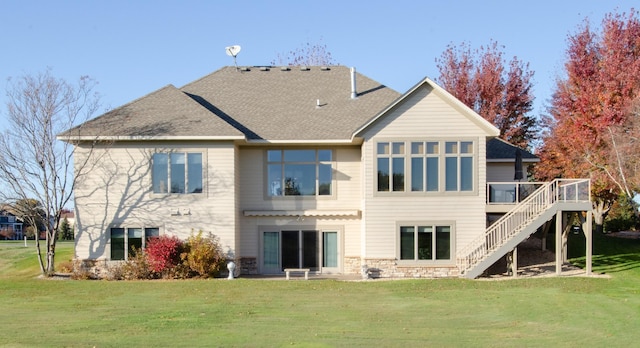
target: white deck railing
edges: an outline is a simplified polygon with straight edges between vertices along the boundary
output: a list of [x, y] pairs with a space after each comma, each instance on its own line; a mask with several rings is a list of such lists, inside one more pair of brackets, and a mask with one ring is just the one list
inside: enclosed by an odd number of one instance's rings
[[525, 228], [557, 202], [584, 202], [590, 200], [590, 179], [557, 179], [551, 182], [544, 183], [493, 224], [487, 228], [484, 234], [479, 236], [459, 251], [457, 261], [459, 269], [462, 275], [475, 266]]

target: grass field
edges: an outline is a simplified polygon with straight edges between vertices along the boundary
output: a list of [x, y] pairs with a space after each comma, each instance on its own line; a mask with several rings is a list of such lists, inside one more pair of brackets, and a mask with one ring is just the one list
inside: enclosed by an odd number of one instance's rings
[[[371, 346], [382, 347], [438, 347], [479, 346], [502, 347], [524, 346], [543, 347], [613, 347], [636, 346], [640, 340], [640, 241], [616, 239], [599, 235], [594, 241], [594, 272], [607, 272], [612, 278], [570, 278], [566, 277], [489, 281], [475, 281], [456, 279], [349, 282], [333, 280], [292, 281], [245, 279], [228, 280], [224, 279], [177, 281], [82, 281], [37, 279], [38, 269], [33, 248], [25, 248], [18, 243], [0, 242], [0, 347], [230, 347], [269, 347], [290, 346], [315, 347]], [[69, 260], [72, 254], [72, 244], [61, 244], [58, 249], [57, 261]], [[578, 264], [585, 260], [577, 256], [573, 261]]]

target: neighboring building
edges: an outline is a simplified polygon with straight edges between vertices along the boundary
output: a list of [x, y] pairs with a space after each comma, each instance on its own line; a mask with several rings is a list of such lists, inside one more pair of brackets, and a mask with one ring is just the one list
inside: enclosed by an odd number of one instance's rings
[[[551, 218], [562, 217], [561, 211], [589, 211], [588, 181], [558, 181], [538, 184], [528, 195], [545, 200], [540, 204], [522, 204], [519, 199], [506, 200], [506, 195], [522, 190], [515, 179], [507, 180], [514, 172], [515, 148], [499, 141], [494, 152], [492, 145], [500, 131], [426, 77], [403, 95], [344, 66], [325, 67], [226, 67], [180, 88], [170, 85], [63, 133], [59, 138], [76, 144], [74, 155], [78, 164], [88, 160], [94, 166], [75, 190], [76, 234], [76, 259], [108, 262], [127, 259], [130, 246], [143, 247], [147, 237], [167, 234], [185, 238], [197, 230], [217, 234], [229, 258], [236, 262], [241, 274], [281, 274], [285, 268], [308, 268], [317, 273], [360, 274], [364, 269], [375, 270], [381, 277], [475, 277]], [[492, 215], [508, 213], [490, 229], [485, 228]], [[504, 197], [501, 202], [492, 202], [487, 192], [491, 191]], [[534, 159], [524, 151], [522, 168]], [[489, 179], [510, 184], [492, 186]], [[505, 149], [511, 149], [513, 157], [503, 157]], [[569, 198], [567, 190], [581, 194]]]
[[23, 228], [23, 224], [15, 215], [4, 209], [0, 211], [0, 238], [6, 240], [22, 240], [24, 237]]

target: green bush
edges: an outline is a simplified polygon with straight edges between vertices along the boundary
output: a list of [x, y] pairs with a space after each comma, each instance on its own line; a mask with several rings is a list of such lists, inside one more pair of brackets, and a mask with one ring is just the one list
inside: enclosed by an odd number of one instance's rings
[[604, 226], [605, 231], [610, 232], [626, 231], [635, 229], [636, 222], [635, 219], [622, 217], [615, 218], [609, 219], [605, 221]]

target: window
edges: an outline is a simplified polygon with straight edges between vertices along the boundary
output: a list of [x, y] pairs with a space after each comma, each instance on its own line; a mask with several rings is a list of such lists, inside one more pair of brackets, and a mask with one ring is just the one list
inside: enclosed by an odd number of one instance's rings
[[146, 248], [146, 242], [151, 238], [159, 236], [159, 228], [137, 228], [139, 227], [125, 228], [119, 227], [110, 229], [111, 249], [111, 260], [127, 260], [134, 255], [134, 251]]
[[180, 194], [189, 193], [201, 193], [203, 188], [202, 153], [154, 153], [152, 159], [152, 187], [153, 193], [176, 193]]
[[473, 142], [462, 141], [460, 142], [445, 142], [445, 149], [446, 169], [445, 178], [446, 183], [445, 185], [446, 191], [473, 191]]
[[447, 225], [433, 225], [427, 224], [425, 225], [404, 225], [400, 226], [400, 260], [423, 261], [450, 261], [452, 257], [452, 239], [451, 226]]
[[382, 142], [377, 144], [377, 158], [378, 180], [378, 191], [382, 192], [389, 191], [405, 191], [405, 142]]
[[438, 142], [411, 142], [411, 191], [426, 191], [437, 192], [439, 189], [439, 165], [440, 147]]
[[465, 192], [474, 191], [474, 167], [475, 145], [473, 141], [410, 141], [408, 142], [380, 142], [376, 144], [377, 186], [377, 192], [402, 192], [406, 191], [415, 192]]
[[304, 150], [267, 150], [267, 168], [268, 196], [321, 196], [332, 195], [332, 183], [333, 179], [332, 160], [332, 150], [325, 150], [306, 149]]

